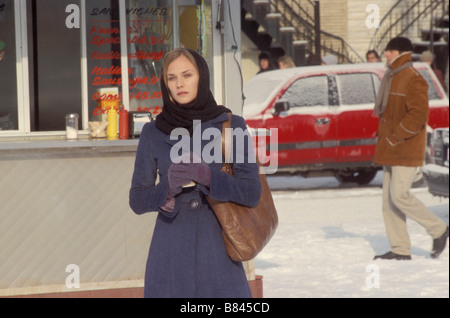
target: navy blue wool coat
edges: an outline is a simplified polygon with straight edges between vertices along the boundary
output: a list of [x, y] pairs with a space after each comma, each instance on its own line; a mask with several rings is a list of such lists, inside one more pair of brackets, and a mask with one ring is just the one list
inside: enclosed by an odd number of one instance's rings
[[[144, 297], [174, 297], [178, 298], [203, 297], [234, 298], [239, 297], [251, 297], [249, 286], [241, 263], [232, 261], [228, 256], [225, 249], [220, 226], [211, 208], [205, 198], [206, 193], [218, 201], [231, 201], [248, 206], [254, 206], [258, 203], [261, 193], [261, 185], [252, 147], [239, 147], [236, 142], [241, 143], [242, 134], [234, 140], [233, 163], [234, 177], [220, 171], [223, 159], [220, 155], [218, 162], [208, 163], [211, 170], [210, 185], [209, 189], [200, 185], [186, 189], [176, 197], [174, 212], [167, 212], [159, 208], [166, 202], [168, 190], [168, 170], [172, 162], [170, 155], [180, 147], [180, 138], [171, 141], [170, 136], [160, 131], [153, 122], [145, 125], [141, 134], [137, 152], [129, 199], [132, 210], [136, 213], [157, 212], [158, 214], [146, 266]], [[224, 113], [214, 119], [201, 123], [202, 140], [200, 148], [210, 153], [220, 149], [222, 123], [228, 119], [228, 115]], [[247, 130], [244, 118], [232, 115], [232, 129]], [[199, 150], [200, 144], [195, 137], [200, 130], [195, 130], [194, 139], [189, 136], [191, 151]], [[242, 158], [252, 158], [242, 163]]]

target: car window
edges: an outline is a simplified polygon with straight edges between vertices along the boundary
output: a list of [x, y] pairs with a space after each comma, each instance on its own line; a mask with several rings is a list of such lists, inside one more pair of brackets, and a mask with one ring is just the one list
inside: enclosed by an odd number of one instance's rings
[[328, 81], [327, 76], [312, 76], [298, 79], [286, 90], [281, 99], [289, 101], [291, 107], [300, 107], [317, 106], [319, 105], [324, 106], [328, 106]]
[[259, 113], [266, 107], [269, 102], [269, 98], [276, 88], [281, 84], [281, 80], [267, 78], [263, 79], [259, 78], [254, 78], [247, 82], [244, 86], [243, 90], [244, 98], [244, 103], [243, 114], [247, 116], [255, 115]]
[[376, 96], [375, 87], [373, 82], [373, 78], [371, 73], [353, 73], [351, 74], [341, 74], [337, 75], [337, 82], [341, 105], [351, 105], [373, 103], [375, 102]]
[[381, 83], [381, 81], [379, 77], [375, 74], [372, 74], [373, 86], [374, 84], [375, 92], [375, 96], [379, 95], [378, 94]]
[[274, 88], [280, 84], [280, 80], [263, 79], [265, 80], [258, 80], [249, 81], [244, 87], [244, 94], [246, 98], [253, 103], [261, 103], [265, 102], [269, 95], [273, 92]]
[[428, 94], [429, 100], [437, 99], [441, 99], [441, 97], [429, 73], [426, 69], [420, 69], [419, 72], [426, 81], [428, 85]]

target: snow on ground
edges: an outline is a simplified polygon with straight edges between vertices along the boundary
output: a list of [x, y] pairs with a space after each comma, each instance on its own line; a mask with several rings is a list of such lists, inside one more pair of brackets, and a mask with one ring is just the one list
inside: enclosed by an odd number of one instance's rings
[[[429, 255], [433, 241], [421, 226], [409, 219], [408, 225], [412, 246], [412, 261], [379, 260], [373, 261], [374, 255], [389, 252], [389, 244], [386, 235], [381, 211], [382, 173], [380, 172], [369, 186], [351, 187], [343, 187], [333, 178], [311, 178], [270, 176], [268, 179], [279, 215], [279, 226], [275, 235], [266, 247], [255, 259], [256, 275], [263, 275], [263, 290], [265, 298], [319, 297], [449, 297], [449, 245], [438, 259], [432, 259]], [[438, 216], [449, 224], [449, 200], [432, 196], [425, 187], [413, 189], [412, 192], [421, 200]]]

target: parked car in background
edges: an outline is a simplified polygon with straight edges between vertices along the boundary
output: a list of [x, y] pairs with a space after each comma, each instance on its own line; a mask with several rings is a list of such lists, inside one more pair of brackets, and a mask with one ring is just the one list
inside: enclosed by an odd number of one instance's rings
[[[385, 71], [385, 65], [381, 63], [364, 63], [360, 64], [300, 67], [261, 73], [244, 84], [244, 101], [243, 114], [248, 126], [254, 130], [278, 128], [278, 168], [277, 173], [299, 174], [305, 177], [314, 176], [334, 176], [341, 182], [355, 182], [359, 184], [367, 184], [374, 178], [380, 167], [373, 164], [378, 124], [378, 118], [373, 115], [373, 109], [378, 90]], [[423, 75], [429, 86], [430, 112], [428, 130], [449, 126], [449, 100], [438, 80], [429, 66], [423, 63], [414, 63], [414, 67]]]
[[431, 135], [429, 144], [430, 150], [430, 163], [426, 164], [422, 169], [422, 172], [430, 193], [436, 196], [449, 197], [449, 127], [434, 129]]

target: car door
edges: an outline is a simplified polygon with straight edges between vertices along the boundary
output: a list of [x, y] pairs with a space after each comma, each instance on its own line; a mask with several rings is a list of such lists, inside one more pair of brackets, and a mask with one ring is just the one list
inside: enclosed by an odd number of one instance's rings
[[278, 101], [285, 101], [289, 102], [289, 109], [278, 114], [273, 113], [274, 107], [268, 110], [264, 120], [264, 128], [278, 128], [278, 164], [279, 168], [290, 166], [306, 165], [310, 166], [319, 165], [333, 161], [335, 156], [335, 139], [336, 129], [334, 120], [329, 110], [330, 105], [328, 76], [324, 74], [313, 76], [305, 76], [292, 81], [284, 90]]
[[434, 74], [431, 68], [425, 65], [415, 65], [416, 69], [426, 81], [428, 85], [429, 111], [429, 116], [428, 123], [429, 127], [433, 129], [437, 128], [448, 127], [449, 125], [449, 102], [447, 97], [444, 91], [441, 87], [437, 78]]
[[373, 110], [378, 89], [380, 84], [380, 77], [374, 73], [368, 72], [354, 72], [352, 73], [343, 73], [335, 75], [339, 98], [339, 106], [335, 108], [335, 116], [337, 123], [337, 136], [338, 144], [336, 154], [336, 163], [340, 163], [351, 162], [349, 163], [372, 161], [374, 155], [378, 125], [378, 119], [373, 114]]

